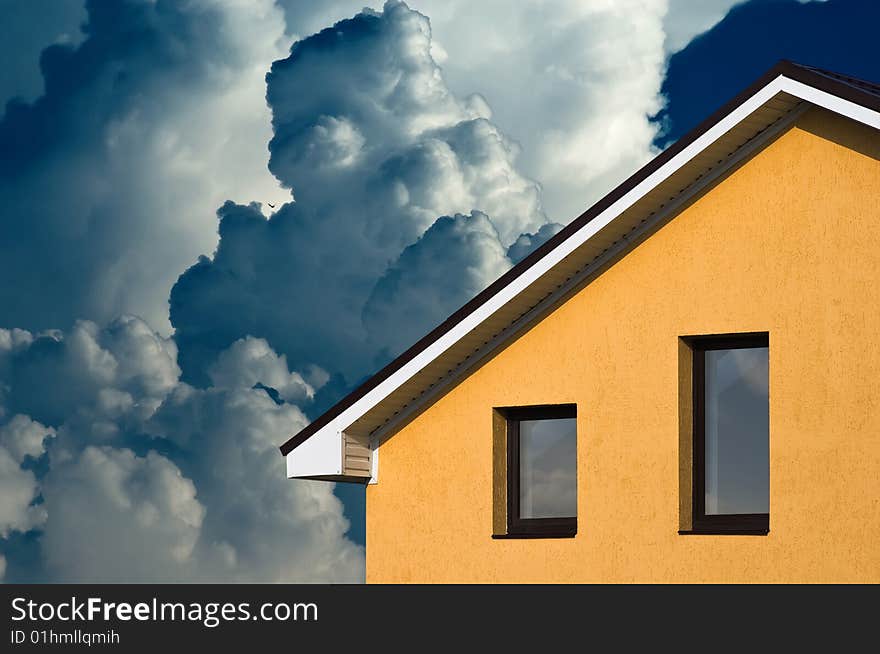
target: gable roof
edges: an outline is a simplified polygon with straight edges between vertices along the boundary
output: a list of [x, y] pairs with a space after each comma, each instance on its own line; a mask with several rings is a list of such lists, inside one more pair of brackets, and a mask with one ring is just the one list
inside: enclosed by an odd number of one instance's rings
[[[551, 311], [591, 278], [662, 225], [700, 192], [784, 131], [809, 105], [820, 106], [880, 130], [880, 85], [812, 67], [781, 61], [738, 95], [622, 183], [446, 319], [442, 323], [281, 446], [281, 453], [287, 455], [313, 437], [338, 438], [342, 432], [381, 439], [443, 394], [455, 381], [486, 359], [492, 352]], [[323, 472], [310, 470], [315, 458], [310, 455], [303, 466], [293, 465], [288, 455], [288, 476], [320, 476]]]

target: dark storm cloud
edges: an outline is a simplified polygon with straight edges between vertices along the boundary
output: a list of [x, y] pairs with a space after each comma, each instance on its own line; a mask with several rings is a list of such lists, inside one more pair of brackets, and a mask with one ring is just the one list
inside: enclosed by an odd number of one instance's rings
[[0, 68], [0, 110], [13, 96], [25, 101], [32, 101], [43, 93], [43, 79], [39, 65], [40, 55], [44, 48], [55, 43], [77, 44], [82, 38], [80, 27], [86, 17], [85, 0], [0, 0], [0, 14], [3, 18], [0, 22], [0, 60], [3, 64]]

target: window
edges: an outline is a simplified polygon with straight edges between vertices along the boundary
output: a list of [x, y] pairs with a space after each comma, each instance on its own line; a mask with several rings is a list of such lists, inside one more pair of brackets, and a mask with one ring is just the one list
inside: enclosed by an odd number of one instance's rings
[[693, 350], [693, 531], [700, 533], [766, 534], [769, 529], [769, 449], [768, 334], [762, 333], [688, 339]]
[[504, 410], [507, 426], [507, 534], [511, 535], [545, 537], [575, 535], [577, 527], [577, 458], [576, 405], [559, 405], [512, 408]]

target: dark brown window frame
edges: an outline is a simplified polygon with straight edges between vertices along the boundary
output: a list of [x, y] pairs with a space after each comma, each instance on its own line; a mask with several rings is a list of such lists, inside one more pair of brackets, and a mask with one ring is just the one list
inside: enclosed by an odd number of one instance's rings
[[769, 347], [769, 332], [753, 332], [748, 333], [685, 337], [685, 341], [691, 347], [693, 355], [693, 450], [692, 454], [693, 466], [692, 500], [693, 512], [691, 533], [699, 534], [736, 535], [765, 535], [769, 533], [769, 513], [713, 515], [705, 514], [705, 352], [713, 350], [739, 349]]
[[519, 423], [524, 420], [568, 419], [577, 417], [577, 408], [575, 404], [563, 404], [559, 405], [541, 405], [505, 408], [502, 411], [507, 423], [507, 536], [525, 538], [546, 538], [573, 537], [577, 531], [577, 517], [543, 518], [520, 518], [520, 450]]

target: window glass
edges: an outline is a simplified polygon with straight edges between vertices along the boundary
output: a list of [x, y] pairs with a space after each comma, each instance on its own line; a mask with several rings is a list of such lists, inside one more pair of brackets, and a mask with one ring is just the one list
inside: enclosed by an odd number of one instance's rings
[[746, 514], [769, 514], [769, 414], [768, 391], [768, 347], [710, 350], [705, 351], [705, 515]]
[[520, 518], [575, 517], [577, 513], [576, 454], [576, 418], [561, 418], [563, 419], [520, 420], [519, 436], [520, 440]]

